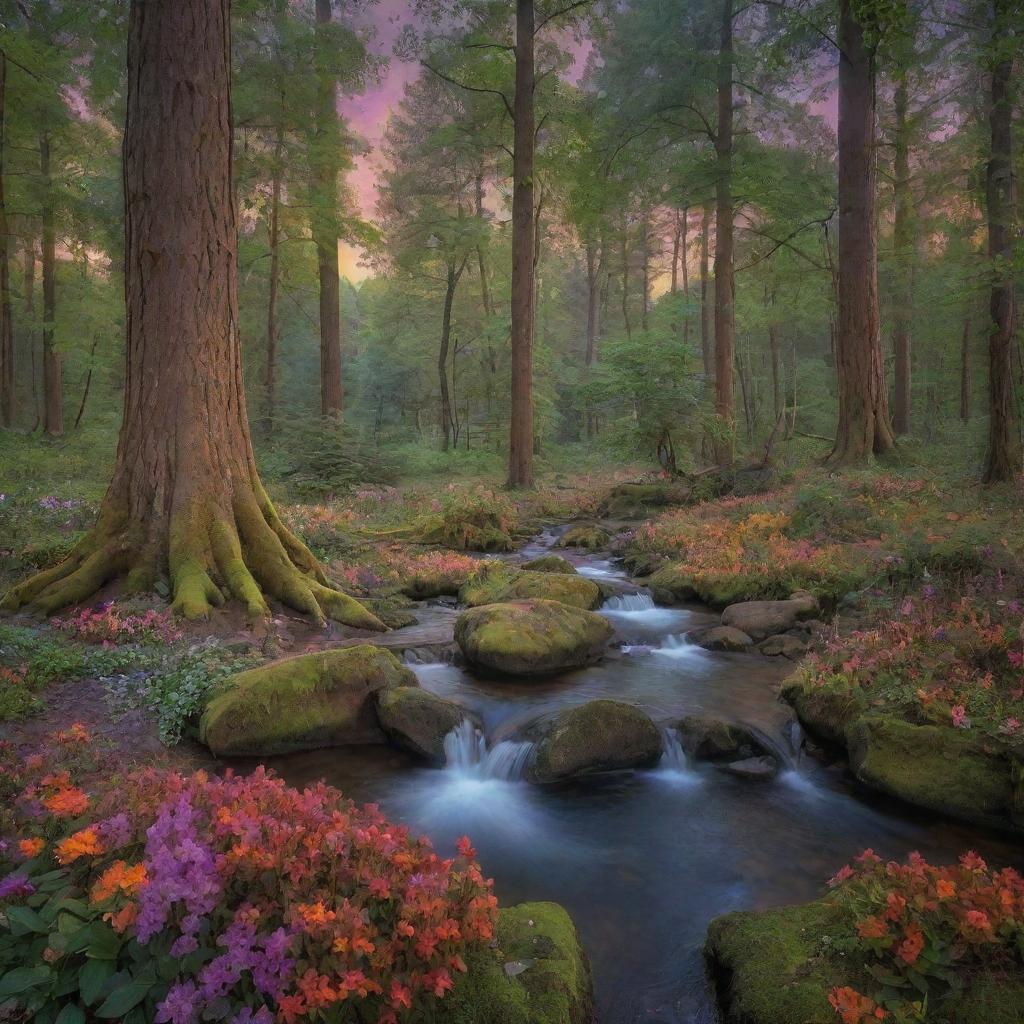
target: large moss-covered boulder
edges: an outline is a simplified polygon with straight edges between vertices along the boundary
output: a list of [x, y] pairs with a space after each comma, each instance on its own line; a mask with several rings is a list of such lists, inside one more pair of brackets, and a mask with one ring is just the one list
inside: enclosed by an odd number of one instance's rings
[[472, 716], [458, 704], [417, 687], [403, 686], [387, 688], [378, 692], [377, 709], [380, 724], [390, 740], [414, 754], [440, 764], [445, 760], [444, 742], [447, 735]]
[[456, 641], [468, 661], [486, 668], [514, 675], [542, 675], [588, 664], [599, 659], [612, 635], [612, 627], [602, 615], [550, 600], [527, 600], [483, 606], [466, 611], [457, 620], [454, 633]]
[[[734, 912], [714, 919], [709, 926], [705, 952], [716, 987], [724, 1024], [835, 1024], [839, 1019], [827, 1000], [832, 988], [849, 986], [869, 994], [878, 990], [880, 984], [866, 972], [867, 954], [845, 953], [836, 949], [835, 938], [854, 929], [847, 912], [835, 899], [827, 898], [808, 904], [756, 912]], [[930, 1004], [927, 1020], [954, 1022], [958, 1024], [1020, 1024], [1024, 995], [1024, 980], [1002, 972], [974, 972], [963, 992], [953, 990]]]
[[820, 612], [816, 598], [806, 592], [798, 592], [786, 600], [739, 602], [726, 607], [722, 615], [722, 625], [738, 629], [757, 640], [783, 633], [795, 627], [801, 620], [815, 617]]
[[489, 604], [536, 598], [559, 601], [577, 608], [592, 609], [597, 608], [602, 599], [601, 589], [592, 581], [575, 573], [562, 573], [521, 570], [502, 562], [486, 562], [459, 591], [460, 602], [470, 608]]
[[917, 725], [887, 716], [865, 715], [846, 729], [847, 746], [851, 767], [859, 779], [867, 785], [922, 807], [975, 823], [1024, 831], [1024, 808], [1018, 787], [1020, 769], [1014, 757], [1002, 744], [966, 730], [955, 730], [947, 726]]
[[677, 726], [681, 744], [688, 757], [701, 760], [722, 760], [744, 758], [771, 753], [746, 725], [736, 722], [731, 722], [711, 716], [699, 715], [689, 715], [680, 720]]
[[559, 540], [559, 546], [564, 548], [571, 547], [581, 548], [592, 551], [607, 547], [610, 541], [610, 535], [600, 527], [592, 525], [580, 525], [569, 529]]
[[793, 707], [802, 725], [812, 736], [840, 746], [846, 746], [846, 730], [864, 711], [866, 704], [862, 692], [841, 684], [812, 685], [799, 678], [792, 678], [782, 685], [780, 697]]
[[228, 677], [213, 693], [200, 720], [200, 738], [217, 756], [266, 755], [304, 749], [385, 741], [376, 715], [375, 698], [376, 691], [395, 686], [417, 686], [416, 676], [389, 651], [378, 647], [364, 645], [330, 650], [284, 659]]
[[593, 995], [590, 968], [572, 920], [562, 907], [556, 904], [539, 902], [522, 904], [500, 910], [494, 946], [469, 957], [466, 974], [459, 975], [454, 990], [438, 1005], [437, 1018], [444, 1024], [591, 1024], [593, 1017]]
[[650, 766], [658, 761], [662, 748], [660, 732], [647, 715], [632, 705], [614, 700], [600, 699], [560, 712], [538, 743], [529, 774], [533, 781], [543, 783], [553, 782], [588, 774]]

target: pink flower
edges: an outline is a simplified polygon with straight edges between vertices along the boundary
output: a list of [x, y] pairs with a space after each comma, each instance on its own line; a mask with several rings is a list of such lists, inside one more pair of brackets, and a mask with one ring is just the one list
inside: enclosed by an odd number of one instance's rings
[[966, 708], [962, 705], [954, 705], [951, 710], [951, 717], [954, 727], [959, 729], [968, 728], [970, 723], [966, 716]]

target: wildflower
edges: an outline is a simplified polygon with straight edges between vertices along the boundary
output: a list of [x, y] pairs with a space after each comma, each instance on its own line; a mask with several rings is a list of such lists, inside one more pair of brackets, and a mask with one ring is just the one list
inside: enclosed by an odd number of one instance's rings
[[956, 884], [947, 879], [941, 878], [936, 882], [936, 892], [939, 898], [944, 900], [953, 898], [956, 894]]
[[26, 897], [32, 895], [36, 890], [34, 885], [23, 877], [13, 874], [9, 874], [0, 881], [0, 900], [8, 901]]
[[862, 938], [872, 940], [885, 939], [889, 933], [887, 924], [882, 918], [871, 916], [857, 923], [857, 929], [858, 935]]
[[71, 863], [83, 856], [98, 856], [105, 852], [103, 845], [94, 827], [88, 827], [78, 831], [71, 836], [59, 842], [54, 849], [58, 862], [63, 865]]
[[966, 708], [962, 705], [954, 705], [951, 710], [951, 717], [954, 727], [960, 729], [968, 727], [970, 723], [966, 716]]
[[77, 817], [85, 812], [89, 804], [89, 799], [82, 791], [74, 787], [69, 786], [57, 789], [57, 791], [43, 799], [43, 806], [57, 817]]
[[156, 1024], [194, 1024], [198, 1019], [198, 1013], [199, 1009], [196, 985], [193, 981], [175, 982], [168, 991], [163, 1001], [157, 1004], [155, 1020]]
[[965, 916], [965, 922], [968, 927], [978, 932], [985, 933], [990, 933], [992, 930], [992, 924], [988, 916], [984, 911], [974, 910], [968, 910]]
[[93, 903], [103, 902], [120, 892], [130, 896], [135, 894], [146, 881], [146, 866], [141, 863], [130, 866], [123, 860], [117, 860], [103, 873], [94, 885], [91, 892], [91, 899]]
[[909, 923], [904, 930], [904, 938], [897, 948], [897, 956], [908, 965], [913, 965], [918, 959], [924, 947], [924, 936], [922, 930], [915, 924]]
[[854, 877], [855, 873], [851, 866], [848, 864], [842, 867], [828, 882], [829, 887], [833, 888]]
[[19, 852], [24, 859], [31, 859], [39, 855], [46, 846], [46, 841], [38, 837], [20, 840], [18, 844]]
[[987, 868], [987, 863], [975, 851], [969, 851], [960, 857], [960, 864], [967, 870], [971, 871], [984, 872]]

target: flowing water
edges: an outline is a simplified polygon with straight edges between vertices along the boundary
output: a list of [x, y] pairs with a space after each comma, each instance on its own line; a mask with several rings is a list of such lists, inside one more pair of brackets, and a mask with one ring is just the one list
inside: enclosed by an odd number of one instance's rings
[[[390, 748], [369, 747], [314, 751], [276, 759], [273, 766], [294, 785], [324, 778], [359, 802], [378, 802], [386, 813], [424, 832], [447, 854], [459, 835], [469, 834], [503, 905], [525, 900], [555, 900], [571, 912], [594, 968], [599, 1024], [695, 1024], [716, 1020], [701, 953], [708, 920], [726, 911], [804, 901], [819, 895], [828, 876], [868, 845], [886, 857], [902, 857], [914, 850], [945, 861], [972, 847], [1002, 863], [1021, 864], [1020, 848], [998, 837], [908, 808], [856, 788], [840, 765], [827, 767], [801, 754], [802, 734], [776, 696], [778, 684], [792, 666], [781, 659], [708, 652], [686, 642], [686, 632], [718, 620], [705, 610], [658, 608], [643, 591], [611, 598], [602, 609], [615, 629], [617, 647], [601, 664], [541, 681], [512, 681], [442, 663], [410, 663], [424, 688], [463, 704], [478, 715], [483, 731], [466, 724], [446, 738], [447, 767], [433, 770]], [[542, 789], [522, 780], [533, 749], [522, 737], [528, 726], [560, 709], [600, 697], [614, 697], [642, 707], [662, 728], [663, 756], [656, 768]], [[718, 715], [749, 724], [783, 763], [784, 769], [771, 783], [736, 778], [706, 764], [688, 764], [674, 723], [691, 712]], [[626, 585], [624, 575], [603, 557], [572, 554], [572, 560], [589, 575]], [[547, 535], [520, 554], [533, 558], [555, 539]]]

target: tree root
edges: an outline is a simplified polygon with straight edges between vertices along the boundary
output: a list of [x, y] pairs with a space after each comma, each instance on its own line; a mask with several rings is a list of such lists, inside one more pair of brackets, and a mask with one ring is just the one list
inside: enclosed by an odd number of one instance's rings
[[[383, 631], [388, 628], [357, 600], [332, 587], [310, 549], [285, 526], [261, 486], [256, 489], [236, 494], [232, 514], [198, 502], [172, 516], [165, 544], [165, 560], [172, 584], [172, 611], [188, 619], [204, 619], [229, 596], [243, 604], [252, 619], [269, 616], [268, 596], [322, 624], [327, 618], [356, 628]], [[131, 588], [143, 588], [158, 576], [154, 545], [134, 542], [117, 517], [104, 513], [94, 528], [62, 562], [31, 577], [11, 589], [0, 604], [6, 611], [31, 606], [48, 615], [64, 607], [82, 603], [113, 578], [126, 575]]]

